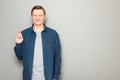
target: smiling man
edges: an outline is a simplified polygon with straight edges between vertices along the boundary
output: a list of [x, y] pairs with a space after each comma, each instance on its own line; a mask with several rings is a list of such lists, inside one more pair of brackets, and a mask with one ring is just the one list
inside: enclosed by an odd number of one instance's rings
[[19, 60], [23, 60], [23, 80], [58, 80], [59, 75], [60, 75], [61, 57], [61, 46], [58, 34], [56, 31], [48, 27], [44, 24], [44, 22], [46, 18], [46, 14], [45, 10], [42, 6], [38, 5], [37, 5], [33, 7], [31, 11], [31, 17], [33, 22], [32, 26], [22, 31], [18, 31], [16, 38], [16, 45], [14, 49], [16, 55]]

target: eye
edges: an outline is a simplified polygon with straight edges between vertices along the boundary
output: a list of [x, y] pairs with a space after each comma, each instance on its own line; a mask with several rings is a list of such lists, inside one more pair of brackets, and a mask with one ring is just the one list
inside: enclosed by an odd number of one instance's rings
[[39, 17], [42, 17], [44, 15], [39, 15]]
[[33, 17], [36, 17], [38, 15], [33, 15]]

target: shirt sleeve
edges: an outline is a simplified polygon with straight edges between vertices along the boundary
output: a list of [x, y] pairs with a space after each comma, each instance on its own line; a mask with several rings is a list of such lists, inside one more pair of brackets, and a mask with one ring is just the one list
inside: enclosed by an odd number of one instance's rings
[[58, 34], [56, 34], [55, 37], [55, 41], [54, 54], [54, 70], [53, 79], [58, 80], [58, 78], [60, 74], [61, 60], [61, 45], [60, 40]]
[[23, 59], [23, 43], [17, 44], [17, 42], [14, 48], [14, 51], [18, 59], [21, 60]]

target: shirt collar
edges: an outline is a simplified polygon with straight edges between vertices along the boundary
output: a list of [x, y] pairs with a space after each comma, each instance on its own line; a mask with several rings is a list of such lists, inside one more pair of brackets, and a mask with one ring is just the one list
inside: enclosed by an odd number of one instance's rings
[[[44, 23], [44, 30], [41, 32], [46, 32], [47, 31], [47, 27]], [[33, 28], [34, 24], [33, 23], [30, 29], [30, 32], [34, 32]]]

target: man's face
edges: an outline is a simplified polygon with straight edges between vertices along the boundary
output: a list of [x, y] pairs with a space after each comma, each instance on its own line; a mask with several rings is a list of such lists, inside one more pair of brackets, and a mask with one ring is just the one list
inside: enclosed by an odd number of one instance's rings
[[37, 9], [33, 10], [32, 14], [31, 18], [32, 16], [32, 20], [34, 24], [39, 26], [43, 24], [45, 19], [46, 19], [46, 17], [43, 10], [41, 9]]

